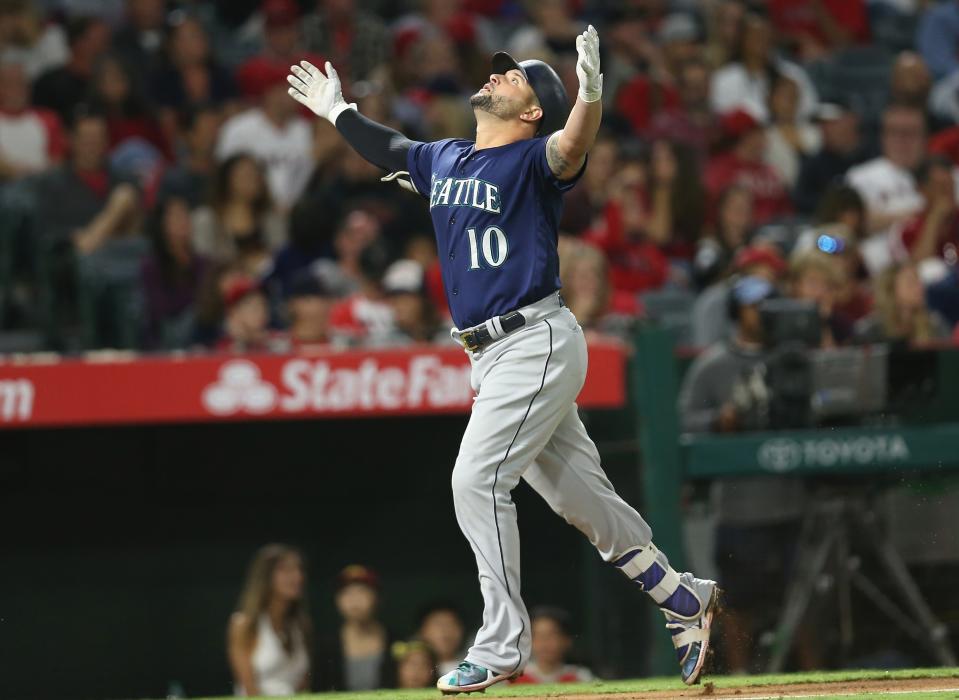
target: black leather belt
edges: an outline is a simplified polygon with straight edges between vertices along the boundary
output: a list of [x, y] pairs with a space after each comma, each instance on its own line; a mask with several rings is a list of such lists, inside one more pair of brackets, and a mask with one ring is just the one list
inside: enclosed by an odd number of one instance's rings
[[[460, 335], [460, 339], [466, 349], [472, 352], [480, 351], [488, 345], [494, 340], [489, 331], [484, 325], [464, 333]], [[518, 311], [514, 311], [499, 317], [498, 320], [505, 334], [508, 334], [522, 327], [526, 324], [526, 318]]]

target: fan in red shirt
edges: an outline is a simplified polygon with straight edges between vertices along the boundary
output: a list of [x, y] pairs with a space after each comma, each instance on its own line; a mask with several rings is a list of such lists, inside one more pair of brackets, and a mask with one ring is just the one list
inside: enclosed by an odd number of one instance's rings
[[803, 61], [813, 60], [832, 50], [849, 44], [864, 43], [869, 40], [869, 23], [865, 0], [768, 0], [768, 9], [771, 20], [778, 34], [797, 51]]
[[667, 280], [669, 273], [669, 264], [665, 255], [648, 237], [649, 214], [643, 200], [643, 186], [645, 174], [641, 163], [633, 161], [625, 164], [610, 184], [610, 196], [599, 219], [585, 235], [583, 239], [603, 250], [610, 264], [610, 278], [614, 291], [620, 293], [635, 293], [661, 287]]
[[901, 243], [912, 259], [919, 261], [932, 257], [940, 257], [948, 263], [955, 264], [959, 259], [959, 209], [956, 202], [955, 183], [952, 164], [943, 156], [934, 156], [926, 161], [919, 169], [917, 177], [926, 206], [922, 211], [904, 225], [900, 233]]
[[786, 187], [778, 174], [764, 162], [763, 157], [766, 145], [765, 133], [760, 122], [746, 110], [738, 109], [723, 115], [721, 122], [722, 134], [731, 147], [710, 159], [706, 171], [706, 184], [714, 214], [719, 195], [730, 186], [737, 185], [749, 191], [753, 197], [755, 224], [760, 225], [790, 214], [793, 209]]

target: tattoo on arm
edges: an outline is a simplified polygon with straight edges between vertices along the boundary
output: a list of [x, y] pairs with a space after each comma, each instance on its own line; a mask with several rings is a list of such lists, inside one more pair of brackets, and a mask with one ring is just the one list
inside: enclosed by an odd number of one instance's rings
[[547, 141], [547, 162], [553, 174], [560, 178], [568, 171], [570, 164], [559, 150], [558, 141], [559, 132], [555, 132]]

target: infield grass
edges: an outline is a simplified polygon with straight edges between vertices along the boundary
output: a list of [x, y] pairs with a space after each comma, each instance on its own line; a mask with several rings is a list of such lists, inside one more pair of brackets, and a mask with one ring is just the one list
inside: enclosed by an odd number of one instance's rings
[[[835, 683], [854, 681], [891, 681], [922, 678], [953, 678], [957, 682], [943, 686], [959, 687], [959, 668], [932, 668], [927, 669], [834, 671], [790, 674], [744, 676], [709, 676], [703, 681], [713, 684], [715, 694], [722, 695], [724, 689], [735, 689], [749, 686]], [[676, 676], [635, 680], [601, 681], [579, 684], [535, 685], [502, 685], [491, 688], [485, 693], [462, 696], [465, 700], [502, 697], [558, 698], [567, 695], [595, 694], [599, 698], [607, 694], [656, 691], [681, 690], [685, 688]], [[417, 690], [389, 690], [366, 692], [323, 693], [297, 697], [303, 700], [438, 700], [444, 697], [435, 689]], [[959, 692], [928, 691], [889, 692], [888, 697], [912, 700], [939, 700], [959, 698]], [[820, 688], [809, 693], [818, 700], [880, 697], [876, 693], [825, 695]]]

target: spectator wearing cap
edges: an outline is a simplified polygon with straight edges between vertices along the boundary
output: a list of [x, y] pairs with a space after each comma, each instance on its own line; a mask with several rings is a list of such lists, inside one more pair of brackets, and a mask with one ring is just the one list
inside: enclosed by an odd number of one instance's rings
[[334, 64], [345, 81], [358, 81], [368, 79], [373, 70], [387, 62], [390, 43], [388, 31], [384, 24], [377, 16], [356, 7], [357, 3], [352, 0], [315, 0], [315, 9], [304, 17], [301, 24], [305, 46], [308, 50], [325, 57]]
[[676, 84], [683, 64], [697, 58], [699, 53], [699, 32], [695, 22], [689, 14], [675, 13], [665, 18], [658, 31], [658, 46], [647, 51], [648, 70], [638, 74], [621, 86], [616, 94], [616, 110], [626, 117], [637, 134], [645, 135], [656, 117], [665, 114], [677, 114], [683, 111], [682, 96]]
[[393, 315], [393, 329], [386, 337], [370, 339], [388, 345], [404, 345], [412, 343], [450, 342], [449, 330], [440, 324], [436, 311], [427, 295], [426, 276], [425, 271], [421, 264], [414, 260], [402, 259], [391, 264], [383, 277], [383, 288]]
[[721, 279], [703, 290], [696, 299], [691, 312], [694, 347], [704, 348], [727, 339], [732, 330], [727, 312], [732, 284], [742, 276], [761, 277], [776, 286], [782, 279], [787, 269], [787, 264], [776, 247], [765, 244], [755, 243], [738, 250], [727, 273], [733, 276]]
[[306, 578], [303, 557], [298, 550], [287, 545], [271, 544], [259, 549], [250, 566], [236, 610], [230, 618], [227, 636], [228, 657], [236, 694], [240, 696], [291, 696], [310, 690], [310, 654], [312, 642], [312, 626], [305, 589]]
[[418, 615], [417, 632], [420, 639], [427, 644], [434, 656], [436, 671], [440, 676], [455, 669], [463, 658], [466, 631], [462, 612], [456, 604], [450, 601], [433, 601], [423, 608]]
[[44, 72], [62, 65], [66, 62], [69, 55], [66, 33], [60, 24], [52, 22], [45, 22], [37, 3], [27, 0], [6, 0], [0, 7], [0, 24], [3, 28], [2, 46], [0, 46], [0, 63], [15, 63], [22, 66], [27, 79], [32, 81]]
[[162, 108], [162, 119], [172, 134], [177, 115], [194, 106], [210, 103], [223, 107], [229, 112], [233, 106], [231, 102], [236, 96], [236, 88], [231, 72], [219, 63], [213, 53], [209, 35], [199, 17], [181, 12], [173, 13], [168, 25], [160, 64], [150, 75], [153, 96]]
[[[753, 641], [768, 619], [774, 619], [781, 605], [803, 509], [803, 485], [799, 479], [778, 476], [727, 478], [716, 482], [714, 496], [718, 511], [715, 558], [720, 582], [726, 592], [725, 611], [723, 617], [725, 662], [731, 672], [745, 673], [752, 665]], [[732, 283], [726, 310], [734, 329], [729, 337], [715, 342], [696, 358], [683, 378], [679, 398], [679, 411], [684, 431], [697, 433], [710, 432], [730, 433], [764, 428], [762, 401], [765, 385], [760, 373], [763, 365], [763, 335], [759, 306], [777, 293], [775, 286], [765, 277], [746, 274]], [[801, 644], [800, 653], [804, 653], [807, 647]]]
[[860, 121], [858, 115], [840, 100], [820, 104], [814, 116], [814, 121], [818, 125], [822, 138], [821, 148], [817, 152], [802, 160], [793, 192], [793, 200], [800, 214], [809, 215], [815, 211], [822, 195], [829, 186], [840, 180], [849, 169], [865, 160], [866, 156], [860, 133]]
[[792, 190], [796, 183], [802, 162], [815, 154], [821, 147], [821, 134], [818, 128], [807, 119], [801, 118], [798, 111], [799, 90], [795, 80], [783, 74], [779, 74], [772, 81], [769, 99], [769, 112], [772, 120], [766, 130], [766, 140], [765, 159], [788, 188]]
[[288, 67], [270, 67], [270, 73], [264, 76], [263, 90], [256, 106], [237, 114], [226, 121], [222, 128], [216, 150], [217, 156], [221, 161], [241, 153], [249, 153], [265, 164], [267, 181], [271, 197], [281, 211], [288, 212], [307, 185], [314, 166], [313, 143], [313, 131], [310, 124], [300, 113], [296, 102], [287, 95], [286, 78]]
[[923, 199], [916, 186], [914, 174], [925, 156], [925, 113], [915, 107], [894, 104], [886, 108], [882, 116], [881, 139], [881, 155], [854, 167], [847, 172], [846, 181], [860, 193], [866, 205], [868, 215], [866, 228], [871, 237], [862, 243], [862, 252], [870, 273], [875, 275], [891, 263], [891, 258], [888, 237], [893, 226], [904, 222], [913, 217], [923, 206]]
[[0, 183], [42, 171], [59, 164], [64, 158], [66, 151], [66, 137], [59, 117], [49, 109], [31, 107], [28, 81], [23, 67], [19, 64], [3, 60], [0, 64]]
[[243, 96], [249, 100], [257, 100], [270, 85], [278, 69], [286, 74], [291, 64], [298, 64], [300, 60], [306, 60], [318, 66], [323, 65], [324, 59], [317, 55], [306, 52], [303, 46], [300, 31], [300, 10], [295, 0], [265, 0], [261, 3], [259, 12], [262, 18], [264, 46], [263, 50], [240, 65], [236, 72], [236, 81]]
[[286, 238], [285, 219], [274, 209], [264, 170], [254, 157], [241, 153], [226, 159], [217, 167], [210, 204], [194, 210], [194, 246], [198, 252], [220, 263], [234, 263], [246, 270], [247, 274], [259, 278], [270, 268], [273, 252], [281, 247]]
[[331, 319], [335, 332], [354, 343], [361, 344], [381, 344], [394, 330], [394, 310], [387, 299], [383, 285], [384, 276], [390, 264], [390, 253], [382, 242], [375, 241], [363, 248], [358, 260], [359, 288], [357, 292], [338, 302], [332, 310]]
[[311, 269], [303, 269], [294, 275], [290, 287], [286, 308], [288, 320], [287, 338], [291, 349], [302, 352], [328, 347], [332, 341], [330, 315], [334, 300], [318, 276]]
[[412, 640], [404, 642], [395, 642], [392, 646], [391, 652], [396, 665], [397, 687], [401, 689], [424, 688], [434, 687], [437, 679], [436, 664], [436, 658], [429, 645], [420, 640]]
[[568, 663], [568, 657], [573, 645], [573, 635], [570, 615], [566, 611], [558, 608], [544, 606], [535, 609], [530, 613], [532, 641], [530, 662], [526, 666], [522, 674], [513, 683], [520, 684], [569, 683], [594, 681], [595, 677], [587, 667]]
[[746, 109], [758, 116], [760, 120], [767, 121], [769, 116], [767, 106], [773, 77], [779, 73], [794, 79], [799, 91], [798, 115], [803, 118], [810, 118], [814, 113], [819, 100], [816, 91], [805, 72], [800, 66], [777, 57], [774, 52], [772, 30], [767, 19], [755, 13], [750, 13], [745, 17], [737, 53], [729, 63], [716, 70], [712, 77], [710, 95], [713, 111], [722, 115], [737, 109]]
[[780, 177], [765, 161], [767, 141], [763, 126], [755, 116], [743, 109], [738, 109], [722, 116], [722, 131], [729, 148], [710, 158], [705, 174], [705, 184], [712, 203], [713, 218], [719, 195], [730, 186], [738, 185], [747, 189], [752, 194], [754, 223], [759, 226], [792, 213], [792, 206], [785, 185]]
[[218, 108], [210, 104], [196, 106], [184, 111], [178, 120], [178, 133], [180, 137], [180, 157], [177, 163], [163, 174], [159, 187], [158, 197], [160, 200], [175, 193], [187, 199], [192, 209], [206, 202], [212, 188], [217, 166], [214, 156], [214, 150], [219, 129], [222, 122], [222, 113]]
[[33, 104], [38, 107], [44, 107], [56, 113], [64, 124], [72, 124], [78, 107], [87, 97], [93, 72], [97, 59], [109, 49], [110, 31], [108, 26], [103, 20], [93, 17], [78, 17], [68, 20], [66, 27], [70, 56], [64, 65], [45, 71], [33, 84]]
[[866, 43], [869, 39], [869, 19], [865, 0], [769, 0], [768, 9], [772, 24], [785, 47], [805, 63], [824, 58], [834, 51], [850, 45]]
[[192, 223], [188, 201], [182, 197], [170, 196], [159, 203], [147, 222], [147, 233], [152, 245], [152, 253], [143, 259], [140, 275], [144, 304], [144, 346], [150, 349], [171, 349], [188, 345], [193, 334], [193, 309], [202, 282], [209, 272], [209, 262], [194, 251], [192, 243]]
[[388, 629], [377, 617], [380, 592], [380, 580], [375, 571], [363, 565], [349, 565], [342, 570], [336, 580], [335, 605], [342, 621], [336, 635], [324, 643], [318, 665], [319, 687], [323, 690], [343, 690], [358, 691], [395, 687], [395, 668], [391, 652], [392, 639]]
[[235, 353], [261, 352], [282, 350], [282, 337], [270, 331], [269, 326], [270, 317], [268, 301], [264, 292], [254, 279], [246, 276], [237, 276], [225, 285], [223, 304], [225, 309], [225, 317], [221, 336], [216, 346], [217, 350]]

